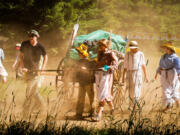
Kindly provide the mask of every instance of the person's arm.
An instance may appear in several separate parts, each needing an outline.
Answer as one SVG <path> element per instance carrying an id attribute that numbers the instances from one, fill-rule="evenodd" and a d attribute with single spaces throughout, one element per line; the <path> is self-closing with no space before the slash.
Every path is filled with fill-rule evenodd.
<path id="1" fill-rule="evenodd" d="M 43 55 L 43 60 L 41 68 L 41 70 L 45 70 L 46 64 L 47 66 L 48 57 L 46 52 L 46 48 L 45 50 L 44 46 L 40 46 L 41 48 L 42 55 L 41 53 L 42 57 Z"/>
<path id="2" fill-rule="evenodd" d="M 3 49 L 0 49 L 0 58 L 3 62 L 4 58 L 4 53 Z"/>
<path id="3" fill-rule="evenodd" d="M 122 76 L 122 83 L 126 82 L 125 81 L 125 77 L 127 70 L 128 69 L 124 68 Z"/>
<path id="4" fill-rule="evenodd" d="M 28 70 L 28 69 L 24 67 L 24 63 L 23 60 L 24 54 L 21 52 L 20 51 L 19 57 L 20 67 L 21 67 L 23 72 L 27 72 Z"/>
<path id="5" fill-rule="evenodd" d="M 18 65 L 19 59 L 19 53 L 16 57 L 16 58 L 12 66 L 13 70 L 15 70 L 17 63 Z"/>
<path id="6" fill-rule="evenodd" d="M 2 49 L 2 56 L 1 57 L 3 61 L 4 59 L 4 51 Z"/>
<path id="7" fill-rule="evenodd" d="M 44 57 L 43 55 L 43 61 L 41 70 L 44 70 L 47 64 L 48 58 L 47 53 Z"/>
<path id="8" fill-rule="evenodd" d="M 174 67 L 176 70 L 178 75 L 179 81 L 180 79 L 180 60 L 177 56 L 174 60 Z"/>
<path id="9" fill-rule="evenodd" d="M 146 71 L 146 67 L 143 63 L 142 68 L 142 69 L 144 73 L 145 81 L 148 82 L 148 80 Z"/>
<path id="10" fill-rule="evenodd" d="M 17 58 L 16 58 L 12 66 L 12 68 L 14 71 L 17 63 Z"/>
<path id="11" fill-rule="evenodd" d="M 142 63 L 141 62 L 143 73 L 144 73 L 145 81 L 148 82 L 148 80 L 146 70 L 146 66 L 144 53 L 141 53 L 140 63 L 141 61 Z"/>
<path id="12" fill-rule="evenodd" d="M 110 69 L 110 70 L 114 70 L 118 68 L 118 59 L 114 53 L 112 52 L 111 51 L 111 55 L 112 59 L 111 57 L 112 60 L 111 65 L 108 65 Z"/>

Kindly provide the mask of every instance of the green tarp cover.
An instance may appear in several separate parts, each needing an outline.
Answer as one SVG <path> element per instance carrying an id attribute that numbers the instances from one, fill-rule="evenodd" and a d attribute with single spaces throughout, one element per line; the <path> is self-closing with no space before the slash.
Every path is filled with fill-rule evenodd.
<path id="1" fill-rule="evenodd" d="M 78 52 L 76 51 L 75 47 L 77 47 L 81 45 L 85 40 L 90 41 L 100 40 L 104 38 L 107 39 L 109 39 L 110 33 L 102 30 L 99 30 L 95 31 L 87 35 L 82 35 L 78 36 L 75 38 L 74 43 L 72 49 L 71 49 L 69 54 L 70 58 L 77 60 L 79 60 Z M 126 52 L 125 51 L 126 42 L 122 37 L 118 35 L 112 34 L 112 39 L 111 48 L 112 50 L 116 50 L 122 53 Z M 90 48 L 89 53 L 90 54 L 90 58 L 93 59 L 97 57 L 97 47 L 99 46 L 95 45 L 94 46 Z"/>

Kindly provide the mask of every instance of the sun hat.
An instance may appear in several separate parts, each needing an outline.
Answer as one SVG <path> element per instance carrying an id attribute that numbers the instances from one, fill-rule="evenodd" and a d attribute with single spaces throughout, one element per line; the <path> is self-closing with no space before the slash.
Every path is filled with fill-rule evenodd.
<path id="1" fill-rule="evenodd" d="M 170 49 L 176 53 L 180 52 L 180 49 L 174 46 L 172 42 L 168 42 L 164 43 L 161 47 L 165 47 Z"/>
<path id="2" fill-rule="evenodd" d="M 82 44 L 80 46 L 75 48 L 76 50 L 84 56 L 88 58 L 89 56 L 88 49 L 86 45 Z"/>
<path id="3" fill-rule="evenodd" d="M 101 46 L 101 45 L 106 47 L 107 48 L 108 48 L 109 42 L 107 39 L 102 39 L 98 41 L 98 45 Z"/>
<path id="4" fill-rule="evenodd" d="M 34 35 L 38 37 L 39 38 L 40 37 L 39 33 L 35 30 L 30 30 L 28 33 L 29 36 Z"/>
<path id="5" fill-rule="evenodd" d="M 138 44 L 137 41 L 130 41 L 129 46 L 130 49 L 134 49 L 138 48 Z"/>

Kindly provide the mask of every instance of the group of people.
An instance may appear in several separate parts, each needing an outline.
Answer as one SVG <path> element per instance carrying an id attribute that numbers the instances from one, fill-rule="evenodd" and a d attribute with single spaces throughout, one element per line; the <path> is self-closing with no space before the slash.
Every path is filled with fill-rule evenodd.
<path id="1" fill-rule="evenodd" d="M 76 78 L 78 78 L 79 85 L 79 89 L 77 105 L 76 110 L 76 118 L 83 118 L 83 113 L 85 102 L 85 97 L 87 92 L 89 98 L 90 104 L 90 115 L 94 121 L 100 121 L 102 116 L 103 110 L 106 102 L 108 104 L 112 114 L 114 109 L 112 93 L 111 89 L 113 84 L 113 72 L 118 69 L 119 58 L 116 55 L 110 48 L 110 42 L 106 39 L 102 39 L 97 42 L 98 47 L 97 60 L 92 60 L 89 58 L 88 47 L 83 44 L 76 48 L 80 59 L 76 63 L 78 68 L 76 68 L 77 74 Z M 21 67 L 21 71 L 27 84 L 26 93 L 26 99 L 24 103 L 24 115 L 28 115 L 29 111 L 27 110 L 32 110 L 32 107 L 44 107 L 44 103 L 38 91 L 38 75 L 42 73 L 37 71 L 44 70 L 46 66 L 48 58 L 46 52 L 45 48 L 38 42 L 39 34 L 36 30 L 31 30 L 28 34 L 29 38 L 28 40 L 16 45 L 16 49 L 18 50 L 17 58 L 14 64 L 13 63 L 13 68 L 17 70 L 16 68 L 17 62 L 19 67 Z M 159 66 L 156 73 L 155 80 L 160 73 L 161 79 L 161 83 L 163 91 L 163 101 L 164 107 L 163 111 L 165 111 L 172 107 L 175 102 L 178 108 L 179 104 L 179 89 L 180 67 L 180 60 L 176 53 L 178 50 L 170 41 L 161 46 L 164 50 L 164 54 L 160 60 Z M 138 103 L 141 93 L 141 88 L 143 81 L 143 77 L 142 73 L 144 73 L 145 82 L 149 83 L 146 72 L 146 67 L 144 54 L 139 49 L 137 41 L 130 41 L 125 56 L 121 55 L 124 61 L 122 80 L 122 84 L 126 84 L 126 89 L 129 93 L 129 106 L 131 107 Z M 0 75 L 4 77 L 3 81 L 6 81 L 7 72 L 5 70 L 2 64 L 1 60 L 3 60 L 4 56 L 2 49 L 0 49 Z M 96 86 L 96 94 L 99 102 L 97 108 L 95 113 L 95 101 L 94 97 L 95 93 L 93 85 L 95 82 Z"/>
<path id="2" fill-rule="evenodd" d="M 41 73 L 41 71 L 39 74 L 38 70 L 44 70 L 47 63 L 48 56 L 47 56 L 45 48 L 38 42 L 38 38 L 41 36 L 39 34 L 36 30 L 32 30 L 28 32 L 28 35 L 29 39 L 25 41 L 20 44 L 16 44 L 16 59 L 12 66 L 13 70 L 16 71 L 16 79 L 21 78 L 23 78 L 25 81 L 27 85 L 26 90 L 26 97 L 25 101 L 23 105 L 23 114 L 24 116 L 28 116 L 30 112 L 31 109 L 32 111 L 34 107 L 40 108 L 41 106 L 41 110 L 44 110 L 45 106 L 42 98 L 40 94 L 39 95 L 38 87 L 40 83 L 38 83 L 42 80 L 39 77 Z M 2 63 L 2 61 L 4 58 L 4 53 L 2 48 L 0 48 L 0 75 L 2 78 L 4 83 L 5 82 L 6 82 L 7 73 Z"/>
<path id="3" fill-rule="evenodd" d="M 113 51 L 109 49 L 109 42 L 106 38 L 98 41 L 98 52 L 97 63 L 95 67 L 93 67 L 95 70 L 94 76 L 95 74 L 96 91 L 99 102 L 97 109 L 97 113 L 93 120 L 100 122 L 105 103 L 109 105 L 112 113 L 114 110 L 113 100 L 111 91 L 113 82 L 113 70 L 117 70 L 118 64 L 118 58 Z M 157 79 L 157 75 L 160 74 L 161 76 L 161 83 L 163 91 L 162 98 L 163 96 L 163 102 L 164 108 L 160 111 L 164 112 L 172 107 L 175 102 L 177 107 L 179 107 L 179 89 L 180 67 L 180 60 L 176 53 L 178 49 L 171 42 L 167 42 L 161 46 L 164 50 L 164 53 L 160 60 L 159 66 L 154 79 Z M 143 81 L 143 77 L 142 73 L 144 73 L 144 79 L 147 84 L 149 82 L 146 71 L 146 65 L 145 60 L 144 53 L 139 50 L 138 43 L 135 41 L 130 41 L 129 45 L 124 57 L 124 62 L 123 69 L 124 67 L 122 78 L 122 85 L 126 84 L 126 89 L 129 93 L 129 107 L 136 110 L 136 107 L 139 103 L 141 93 L 141 89 Z M 78 99 L 76 115 L 78 118 L 82 117 L 83 109 L 82 103 L 84 104 L 86 90 L 90 91 L 87 88 L 83 87 L 85 89 L 80 89 Z M 81 59 L 88 61 L 88 57 L 87 48 L 81 46 L 77 50 Z M 91 111 L 92 112 L 92 97 L 89 96 L 90 99 Z M 93 70 L 90 67 L 89 70 Z M 92 81 L 88 83 L 93 83 L 93 81 Z M 82 78 L 83 82 L 85 80 Z M 85 76 L 89 78 L 91 77 Z M 82 93 L 83 90 L 83 95 Z"/>
<path id="4" fill-rule="evenodd" d="M 87 91 L 87 93 L 89 98 L 91 110 L 90 108 L 90 116 L 94 118 L 92 119 L 98 122 L 101 118 L 105 103 L 107 103 L 110 107 L 112 113 L 114 109 L 112 98 L 111 90 L 113 82 L 113 71 L 118 68 L 117 62 L 118 64 L 118 60 L 114 53 L 108 49 L 109 47 L 109 42 L 107 39 L 103 39 L 98 42 L 98 54 L 97 61 L 91 60 L 89 58 L 88 48 L 83 44 L 76 48 L 78 52 L 80 59 L 78 63 L 79 68 L 78 69 L 78 70 L 82 71 L 77 73 L 78 77 L 78 81 L 80 85 L 76 110 L 76 117 L 79 118 L 83 118 L 83 112 L 85 100 L 85 95 Z M 95 92 L 93 88 L 93 83 L 95 82 L 96 83 L 97 97 L 99 101 L 99 104 L 97 108 L 97 114 L 95 118 L 94 116 L 95 112 L 94 107 L 95 109 L 94 102 L 94 98 Z"/>
<path id="5" fill-rule="evenodd" d="M 97 110 L 97 114 L 92 119 L 95 121 L 100 121 L 102 116 L 102 113 L 106 102 L 109 106 L 112 114 L 114 111 L 113 98 L 111 88 L 112 90 L 113 80 L 113 74 L 114 70 L 117 70 L 118 68 L 119 59 L 123 59 L 123 55 L 119 55 L 122 57 L 117 57 L 115 53 L 111 50 L 109 45 L 110 45 L 109 41 L 107 39 L 103 39 L 98 41 L 98 54 L 96 64 L 94 64 L 93 68 L 87 68 L 91 66 L 87 66 L 86 65 L 86 70 L 93 71 L 95 72 L 90 77 L 86 75 L 85 76 L 89 78 L 93 78 L 95 75 L 95 81 L 89 81 L 87 85 L 91 84 L 91 85 L 95 82 L 96 86 L 96 94 L 99 102 L 98 105 Z M 129 91 L 129 96 L 131 100 L 131 104 L 133 105 L 135 103 L 134 100 L 138 101 L 138 100 L 140 96 L 140 91 L 142 83 L 142 69 L 144 72 L 145 77 L 147 83 L 148 81 L 146 74 L 146 70 L 144 54 L 140 51 L 138 49 L 138 43 L 135 41 L 131 41 L 129 45 L 129 47 L 130 51 L 125 54 L 124 61 L 124 70 L 122 80 L 123 84 L 125 81 L 125 77 L 126 75 L 127 88 Z M 80 89 L 78 99 L 76 115 L 78 118 L 82 118 L 83 108 L 85 107 L 81 105 L 84 104 L 85 100 L 85 92 L 89 93 L 87 88 L 83 87 L 84 89 Z M 80 57 L 82 62 L 82 58 L 88 64 L 92 63 L 92 61 L 88 59 L 88 50 L 87 48 L 83 43 L 80 47 L 76 48 Z M 88 94 L 90 101 L 91 111 L 90 116 L 92 116 L 93 108 L 92 95 L 92 93 L 90 98 L 89 94 Z M 87 74 L 87 72 L 81 72 L 81 76 L 83 76 L 83 74 Z M 82 78 L 81 78 L 83 82 L 86 79 Z M 91 93 L 94 92 L 92 88 L 91 89 Z M 81 66 L 82 69 L 85 66 Z M 80 88 L 81 88 L 81 84 L 80 83 Z M 84 92 L 82 95 L 82 91 Z"/>

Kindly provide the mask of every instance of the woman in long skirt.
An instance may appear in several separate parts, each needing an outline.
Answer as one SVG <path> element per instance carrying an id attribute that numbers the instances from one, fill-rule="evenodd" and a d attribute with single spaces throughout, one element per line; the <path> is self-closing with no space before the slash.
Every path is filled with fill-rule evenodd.
<path id="1" fill-rule="evenodd" d="M 113 102 L 112 104 L 112 99 L 111 90 L 113 82 L 113 69 L 114 71 L 117 67 L 117 58 L 113 52 L 108 49 L 109 41 L 105 39 L 103 39 L 98 42 L 99 47 L 98 52 L 98 68 L 104 69 L 101 71 L 97 71 L 95 75 L 96 80 L 97 92 L 97 97 L 99 101 L 99 103 L 97 111 L 96 121 L 100 121 L 104 107 L 105 103 L 107 102 L 107 103 L 110 107 L 111 111 L 115 110 L 114 109 Z"/>
<path id="2" fill-rule="evenodd" d="M 173 46 L 171 42 L 167 42 L 162 46 L 164 49 L 165 54 L 163 55 L 162 56 L 159 63 L 159 66 L 156 73 L 155 78 L 156 79 L 158 74 L 162 75 L 161 76 L 161 79 L 162 93 L 163 105 L 166 107 L 162 110 L 165 111 L 172 107 L 175 102 L 178 108 L 179 104 L 179 86 L 180 68 L 180 60 L 178 56 L 176 54 L 179 50 L 179 49 Z"/>

